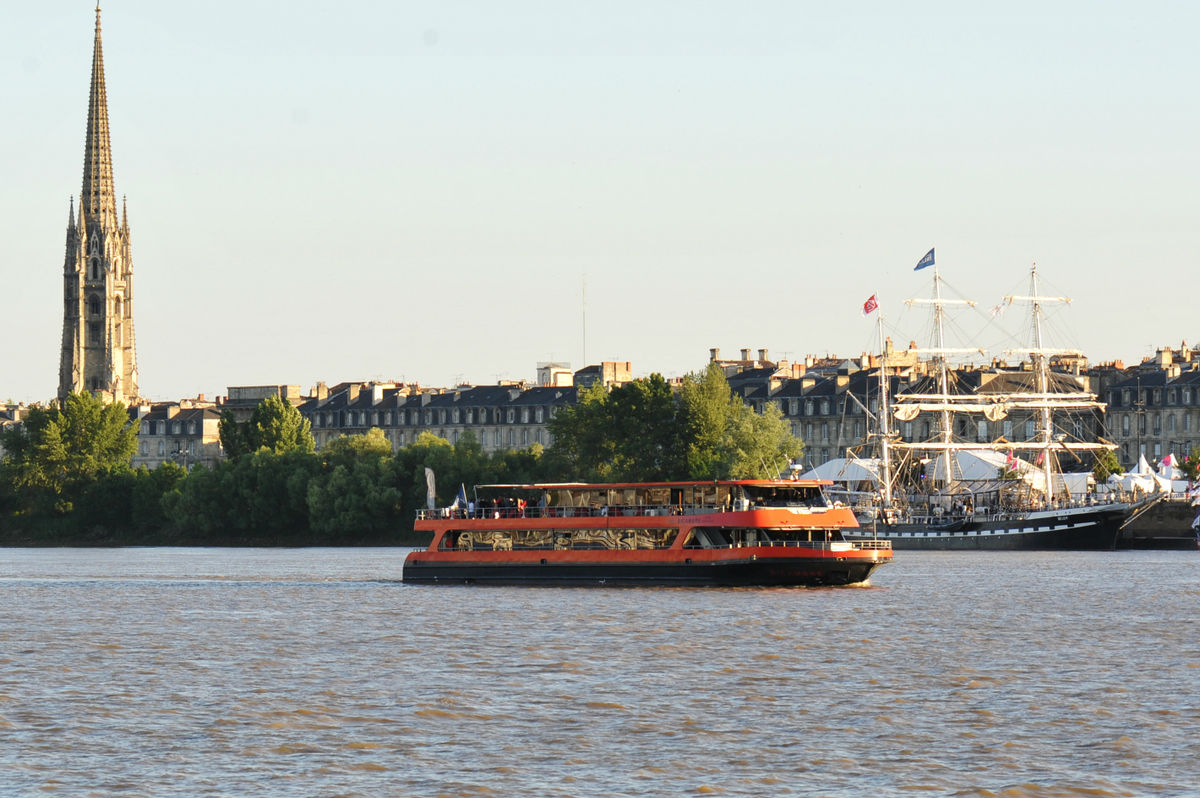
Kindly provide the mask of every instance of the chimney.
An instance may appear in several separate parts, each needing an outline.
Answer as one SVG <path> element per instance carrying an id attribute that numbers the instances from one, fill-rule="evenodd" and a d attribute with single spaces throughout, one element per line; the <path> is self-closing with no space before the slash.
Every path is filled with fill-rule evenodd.
<path id="1" fill-rule="evenodd" d="M 766 348 L 760 348 L 758 351 L 758 359 L 765 362 L 767 361 L 768 351 Z"/>
<path id="2" fill-rule="evenodd" d="M 743 361 L 750 361 L 750 354 L 751 350 L 748 348 L 743 348 L 740 350 L 741 354 L 741 358 L 739 358 Z"/>
<path id="3" fill-rule="evenodd" d="M 715 347 L 710 349 L 710 362 L 717 362 L 720 358 L 720 349 Z"/>

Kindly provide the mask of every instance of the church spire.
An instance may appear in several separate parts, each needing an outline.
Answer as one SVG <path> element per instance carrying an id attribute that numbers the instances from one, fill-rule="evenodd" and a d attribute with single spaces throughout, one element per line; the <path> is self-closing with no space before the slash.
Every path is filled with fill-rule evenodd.
<path id="1" fill-rule="evenodd" d="M 64 315 L 59 377 L 59 398 L 83 390 L 118 401 L 135 400 L 139 394 L 132 310 L 133 276 L 128 219 L 123 200 L 120 218 L 116 204 L 101 37 L 100 8 L 97 4 L 83 172 L 83 180 L 77 219 L 72 198 L 71 221 L 68 226 L 63 274 L 64 288 Z"/>
<path id="2" fill-rule="evenodd" d="M 116 225 L 115 195 L 101 35 L 100 7 L 97 3 L 94 43 L 81 196 L 81 210 L 88 223 L 98 223 L 107 230 L 115 229 Z"/>

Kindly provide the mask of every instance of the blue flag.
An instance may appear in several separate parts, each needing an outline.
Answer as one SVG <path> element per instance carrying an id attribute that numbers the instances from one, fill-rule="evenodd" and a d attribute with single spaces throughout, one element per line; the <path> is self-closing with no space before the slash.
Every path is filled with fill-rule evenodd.
<path id="1" fill-rule="evenodd" d="M 934 248 L 931 248 L 919 261 L 913 270 L 919 270 L 934 265 L 935 261 Z"/>

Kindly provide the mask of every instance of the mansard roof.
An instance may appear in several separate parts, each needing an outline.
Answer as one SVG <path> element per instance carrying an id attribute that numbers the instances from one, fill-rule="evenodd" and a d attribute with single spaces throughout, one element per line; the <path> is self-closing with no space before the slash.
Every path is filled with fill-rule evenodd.
<path id="1" fill-rule="evenodd" d="M 1140 371 L 1122 380 L 1112 383 L 1109 389 L 1158 387 L 1165 386 L 1170 379 L 1166 370 L 1156 369 L 1151 371 Z"/>
<path id="2" fill-rule="evenodd" d="M 512 400 L 511 404 L 519 406 L 533 406 L 540 405 L 544 406 L 574 403 L 577 397 L 577 391 L 576 387 L 558 386 L 536 386 L 525 389 L 519 396 Z"/>

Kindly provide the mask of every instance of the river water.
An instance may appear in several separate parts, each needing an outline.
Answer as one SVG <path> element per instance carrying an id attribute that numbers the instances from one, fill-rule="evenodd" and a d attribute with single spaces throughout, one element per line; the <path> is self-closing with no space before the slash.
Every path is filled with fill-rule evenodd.
<path id="1" fill-rule="evenodd" d="M 1152 796 L 1200 794 L 1200 552 L 1047 553 L 901 552 L 864 587 L 823 589 L 565 588 L 419 587 L 398 582 L 405 549 L 170 549 L 0 550 L 0 796 L 510 796 L 775 795 Z"/>

